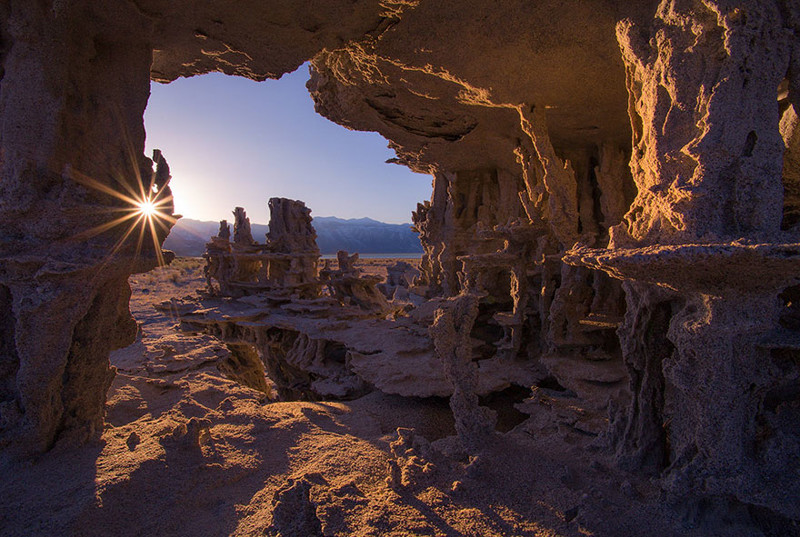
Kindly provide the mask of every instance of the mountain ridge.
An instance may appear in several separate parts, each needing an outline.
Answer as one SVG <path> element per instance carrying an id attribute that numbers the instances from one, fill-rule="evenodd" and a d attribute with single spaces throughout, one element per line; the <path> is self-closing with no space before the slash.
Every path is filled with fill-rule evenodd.
<path id="1" fill-rule="evenodd" d="M 349 219 L 344 219 L 333 216 L 313 217 L 312 224 L 317 232 L 317 243 L 322 254 L 334 254 L 339 250 L 343 250 L 365 254 L 412 253 L 422 253 L 422 248 L 417 235 L 409 224 L 389 224 L 366 217 Z M 179 219 L 164 242 L 164 248 L 173 251 L 180 256 L 201 256 L 205 249 L 205 244 L 218 232 L 219 222 L 199 220 L 185 217 Z M 252 237 L 259 243 L 265 243 L 268 224 L 251 224 Z"/>

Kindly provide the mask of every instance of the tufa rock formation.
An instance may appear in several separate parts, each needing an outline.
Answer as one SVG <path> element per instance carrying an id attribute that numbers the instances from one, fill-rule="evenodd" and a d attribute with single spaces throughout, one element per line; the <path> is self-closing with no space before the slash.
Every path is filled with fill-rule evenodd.
<path id="1" fill-rule="evenodd" d="M 541 379 L 544 370 L 537 361 L 516 361 L 471 336 L 477 311 L 477 298 L 468 294 L 461 298 L 470 299 L 469 316 L 458 308 L 458 337 L 453 332 L 452 310 L 459 300 L 434 299 L 416 308 L 406 300 L 388 301 L 376 286 L 383 278 L 377 275 L 362 275 L 356 264 L 359 255 L 338 251 L 338 270 L 331 269 L 327 260 L 317 277 L 318 254 L 307 208 L 300 202 L 275 198 L 270 201 L 271 224 L 267 245 L 253 244 L 244 248 L 215 236 L 207 246 L 205 271 L 209 286 L 201 302 L 176 303 L 172 308 L 181 318 L 184 332 L 205 332 L 226 342 L 233 360 L 224 367 L 240 382 L 267 393 L 262 379 L 265 372 L 276 385 L 279 399 L 355 399 L 377 388 L 386 393 L 420 397 L 452 395 L 455 412 L 480 413 L 487 409 L 477 409 L 477 397 L 504 390 L 513 384 L 523 388 Z M 482 359 L 480 376 L 472 363 L 475 341 L 484 348 L 474 357 Z M 286 224 L 297 223 L 299 214 L 304 216 L 301 226 Z M 237 210 L 240 221 L 245 221 L 244 210 Z M 301 283 L 286 274 L 302 275 Z M 467 415 L 465 424 L 476 420 Z M 295 270 L 302 265 L 310 270 Z M 469 424 L 464 431 L 476 428 Z"/>
<path id="2" fill-rule="evenodd" d="M 389 299 L 406 300 L 410 299 L 409 290 L 420 275 L 420 271 L 412 265 L 404 261 L 398 261 L 394 265 L 387 267 L 387 274 L 386 281 L 377 285 L 378 290 L 382 293 Z"/>
<path id="3" fill-rule="evenodd" d="M 479 406 L 477 393 L 478 385 L 478 370 L 472 359 L 471 335 L 478 312 L 478 299 L 475 295 L 464 294 L 442 303 L 436 311 L 430 330 L 437 354 L 442 362 L 444 374 L 453 387 L 453 392 L 450 397 L 450 404 L 455 420 L 455 426 L 460 439 L 468 453 L 477 454 L 486 443 L 493 430 L 495 418 L 491 410 Z"/>
<path id="4" fill-rule="evenodd" d="M 143 114 L 151 80 L 162 82 L 214 71 L 261 80 L 278 77 L 311 60 L 310 90 L 318 113 L 350 129 L 377 131 L 390 141 L 398 163 L 433 176 L 433 195 L 412 216 L 426 252 L 412 294 L 430 299 L 390 319 L 321 296 L 306 210 L 286 201 L 275 204 L 268 245 L 253 244 L 243 212 L 237 214 L 232 243 L 225 226 L 209 246 L 209 281 L 238 302 L 182 320 L 186 326 L 215 333 L 232 344 L 253 346 L 285 396 L 348 397 L 373 389 L 409 396 L 447 395 L 466 386 L 461 421 L 481 410 L 472 396 L 537 385 L 524 407 L 534 421 L 549 409 L 603 441 L 621 466 L 654 476 L 671 499 L 696 516 L 727 511 L 779 526 L 800 521 L 797 453 L 800 449 L 798 238 L 800 63 L 800 8 L 794 0 L 716 0 L 435 2 L 431 0 L 382 0 L 212 3 L 189 0 L 26 2 L 0 2 L 0 148 L 0 448 L 5 456 L 32 457 L 62 440 L 83 441 L 100 434 L 104 395 L 111 378 L 107 352 L 131 342 L 136 329 L 127 310 L 129 274 L 154 267 L 168 223 L 139 248 L 123 226 L 110 226 L 106 215 L 132 205 L 113 193 L 145 192 L 151 177 L 161 193 L 169 190 L 144 154 Z M 468 300 L 471 305 L 453 313 L 449 305 Z"/>
<path id="5" fill-rule="evenodd" d="M 783 198 L 782 172 L 785 146 L 775 94 L 788 72 L 794 35 L 785 24 L 779 4 L 755 3 L 698 11 L 680 5 L 662 4 L 649 33 L 627 20 L 616 28 L 626 66 L 631 118 L 635 118 L 631 167 L 639 193 L 622 223 L 614 228 L 608 251 L 576 247 L 566 257 L 567 262 L 599 269 L 626 281 L 627 313 L 620 334 L 632 389 L 632 405 L 615 417 L 613 436 L 620 458 L 631 466 L 661 473 L 667 490 L 678 500 L 688 491 L 703 490 L 706 496 L 731 498 L 746 505 L 766 505 L 795 520 L 800 512 L 785 491 L 798 489 L 798 476 L 775 469 L 789 467 L 796 458 L 797 437 L 796 393 L 787 377 L 787 359 L 796 349 L 796 336 L 781 328 L 780 315 L 792 305 L 789 299 L 782 304 L 778 294 L 791 292 L 800 268 L 800 255 L 795 238 L 782 232 Z"/>
<path id="6" fill-rule="evenodd" d="M 273 197 L 269 202 L 271 216 L 266 244 L 259 244 L 252 237 L 249 220 L 243 208 L 237 207 L 234 212 L 234 241 L 230 242 L 227 221 L 220 221 L 220 233 L 207 244 L 205 256 L 207 263 L 205 273 L 209 290 L 218 292 L 226 296 L 244 296 L 265 291 L 301 298 L 314 298 L 319 296 L 319 283 L 317 277 L 319 251 L 315 243 L 316 234 L 311 224 L 310 210 L 306 208 L 303 202 Z"/>
<path id="7" fill-rule="evenodd" d="M 344 251 L 338 251 L 337 258 L 339 269 L 334 271 L 327 267 L 320 273 L 323 281 L 327 286 L 331 295 L 343 304 L 354 305 L 366 310 L 381 313 L 387 312 L 390 308 L 383 294 L 379 292 L 377 285 L 384 279 L 380 276 L 362 276 L 359 269 L 354 266 L 359 257 L 358 253 L 351 255 Z"/>

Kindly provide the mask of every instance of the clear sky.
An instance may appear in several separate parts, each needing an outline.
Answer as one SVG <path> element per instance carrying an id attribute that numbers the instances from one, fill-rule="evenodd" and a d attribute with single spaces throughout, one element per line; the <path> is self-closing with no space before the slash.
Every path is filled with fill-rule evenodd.
<path id="1" fill-rule="evenodd" d="M 387 141 L 376 133 L 350 131 L 316 114 L 304 82 L 310 77 L 306 64 L 293 73 L 260 83 L 215 73 L 176 81 L 167 85 L 153 83 L 145 118 L 147 155 L 151 156 L 153 147 L 161 149 L 170 166 L 176 213 L 199 220 L 231 219 L 231 212 L 236 205 L 244 207 L 253 223 L 268 223 L 267 200 L 273 196 L 303 200 L 312 210 L 312 216 L 336 216 L 342 218 L 368 217 L 388 223 L 409 223 L 417 202 L 431 198 L 431 176 L 411 173 L 406 167 L 385 163 L 386 159 L 394 157 L 394 152 L 387 148 Z"/>

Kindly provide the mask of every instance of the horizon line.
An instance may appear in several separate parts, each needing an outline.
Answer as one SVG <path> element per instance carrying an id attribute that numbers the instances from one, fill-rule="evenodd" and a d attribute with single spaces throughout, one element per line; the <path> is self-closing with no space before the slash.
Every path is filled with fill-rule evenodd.
<path id="1" fill-rule="evenodd" d="M 367 219 L 375 222 L 390 225 L 406 225 L 413 226 L 413 222 L 387 222 L 375 219 L 371 217 L 363 216 L 365 217 L 344 218 L 331 215 L 320 215 L 318 216 L 312 216 L 312 220 L 320 218 L 334 218 L 338 220 L 347 221 L 363 220 Z M 178 223 L 182 220 L 192 220 L 200 222 L 207 222 L 218 223 L 222 220 L 207 220 L 189 216 L 187 215 L 176 215 Z M 251 225 L 259 225 L 268 226 L 268 223 L 252 222 L 251 220 Z M 231 219 L 226 219 L 229 223 L 233 223 Z"/>

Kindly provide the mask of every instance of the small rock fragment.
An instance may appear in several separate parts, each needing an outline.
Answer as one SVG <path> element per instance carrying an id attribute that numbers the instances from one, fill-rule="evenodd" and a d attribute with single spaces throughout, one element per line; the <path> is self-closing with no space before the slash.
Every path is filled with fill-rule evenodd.
<path id="1" fill-rule="evenodd" d="M 290 479 L 287 486 L 276 493 L 272 503 L 273 507 L 273 519 L 271 524 L 264 533 L 268 537 L 323 537 L 322 526 L 316 512 L 316 506 L 310 498 L 311 483 L 304 478 L 296 480 Z"/>
<path id="2" fill-rule="evenodd" d="M 128 437 L 126 443 L 130 451 L 133 451 L 140 442 L 140 438 L 136 432 L 132 431 Z"/>

